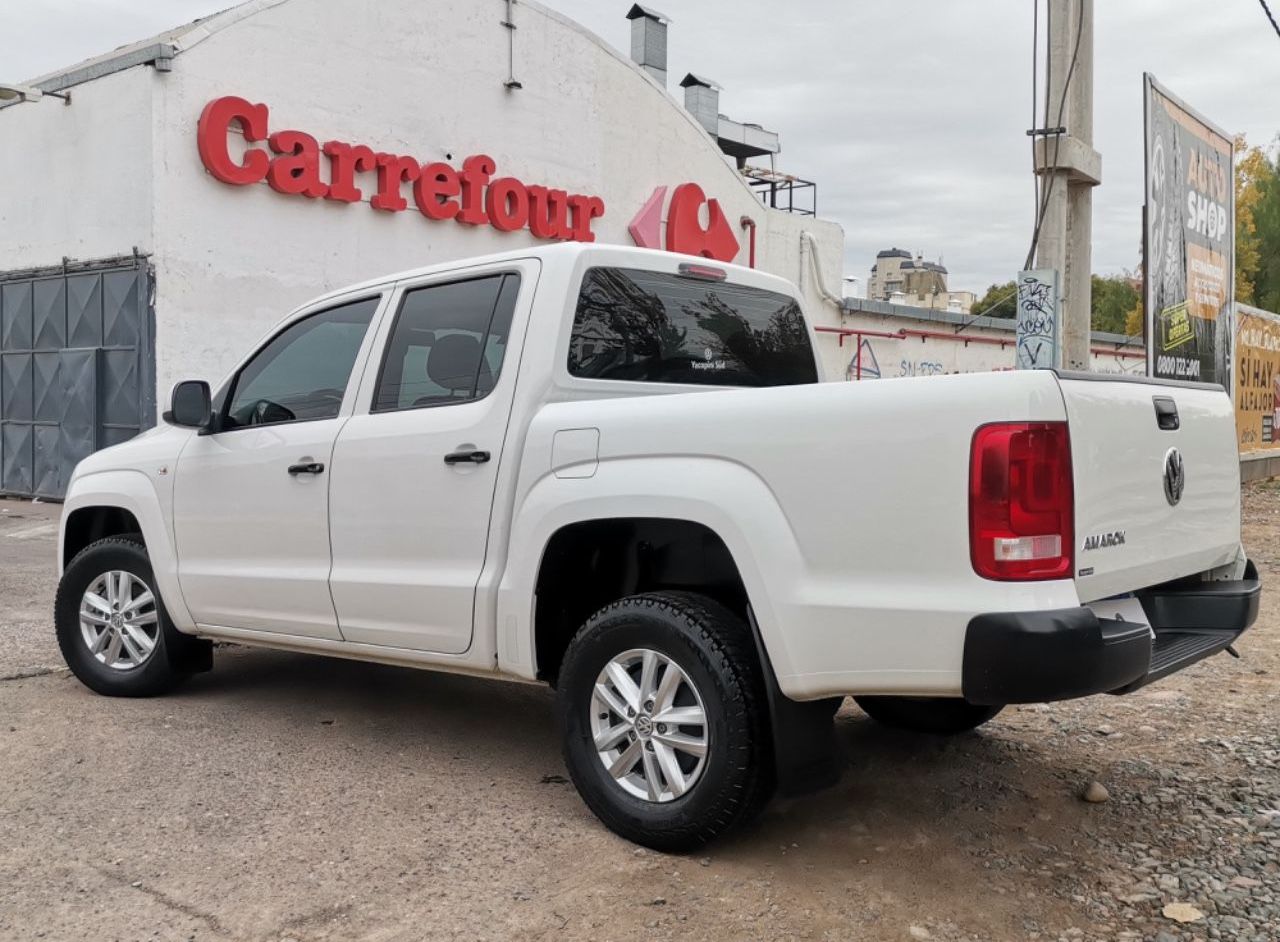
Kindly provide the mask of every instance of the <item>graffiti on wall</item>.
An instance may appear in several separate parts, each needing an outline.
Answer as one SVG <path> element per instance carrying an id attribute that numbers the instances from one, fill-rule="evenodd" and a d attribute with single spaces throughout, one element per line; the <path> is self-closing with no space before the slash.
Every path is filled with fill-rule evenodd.
<path id="1" fill-rule="evenodd" d="M 935 375 L 940 375 L 946 372 L 944 365 L 941 361 L 922 359 L 910 359 L 904 358 L 899 361 L 896 375 L 900 377 Z"/>
<path id="2" fill-rule="evenodd" d="M 853 381 L 864 379 L 879 379 L 882 375 L 876 353 L 870 341 L 864 337 L 860 337 L 858 346 L 850 360 L 846 369 L 846 380 Z"/>
<path id="3" fill-rule="evenodd" d="M 872 379 L 966 373 L 1014 370 L 1012 341 L 1005 347 L 989 345 L 967 347 L 962 343 L 926 342 L 860 337 L 859 346 L 849 358 L 845 366 L 845 378 L 850 381 Z M 1090 368 L 1093 372 L 1116 375 L 1146 375 L 1145 357 L 1133 355 L 1132 350 L 1112 350 L 1100 347 L 1093 350 Z"/>

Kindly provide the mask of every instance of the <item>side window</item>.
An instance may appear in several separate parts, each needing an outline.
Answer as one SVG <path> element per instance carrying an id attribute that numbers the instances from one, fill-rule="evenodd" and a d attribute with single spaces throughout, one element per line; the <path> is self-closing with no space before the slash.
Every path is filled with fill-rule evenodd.
<path id="1" fill-rule="evenodd" d="M 501 370 L 519 286 L 518 274 L 500 274 L 415 289 L 405 294 L 387 345 L 372 411 L 390 411 L 460 403 L 485 397 L 495 387 Z"/>
<path id="2" fill-rule="evenodd" d="M 568 357 L 568 371 L 573 376 L 585 378 L 721 386 L 775 386 L 818 382 L 816 360 L 801 309 L 792 297 L 739 284 L 708 282 L 668 273 L 612 268 L 593 268 L 586 272 L 577 304 Z"/>
<path id="3" fill-rule="evenodd" d="M 337 416 L 360 347 L 380 300 L 375 297 L 346 304 L 312 315 L 292 324 L 267 343 L 240 372 L 232 384 L 224 424 L 226 429 L 248 426 L 333 418 Z"/>

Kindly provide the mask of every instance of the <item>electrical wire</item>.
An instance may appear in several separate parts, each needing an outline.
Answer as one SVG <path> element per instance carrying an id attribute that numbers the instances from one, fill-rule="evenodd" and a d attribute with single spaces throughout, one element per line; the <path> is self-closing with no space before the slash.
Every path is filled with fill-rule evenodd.
<path id="1" fill-rule="evenodd" d="M 1063 87 L 1053 131 L 1054 137 L 1054 150 L 1052 167 L 1056 169 L 1060 153 L 1062 133 L 1062 121 L 1065 115 L 1065 105 L 1070 89 L 1070 84 L 1076 68 L 1083 33 L 1084 13 L 1082 8 L 1078 14 L 1077 31 L 1072 56 Z M 1023 268 L 1029 269 L 1033 262 L 1049 201 L 1057 175 L 1050 172 L 1045 182 L 1029 251 Z M 1046 125 L 1048 120 L 1048 102 L 1046 101 Z M 1046 100 L 1050 94 L 1046 86 Z M 1049 31 L 1053 27 L 1050 20 Z"/>
<path id="2" fill-rule="evenodd" d="M 1031 126 L 1033 133 L 1039 120 L 1037 112 L 1039 59 L 1039 19 L 1041 0 L 1033 0 L 1033 23 L 1031 77 Z M 1037 230 L 1041 213 L 1040 209 L 1042 196 L 1040 175 L 1033 173 L 1033 232 Z M 959 334 L 969 327 L 979 318 L 985 316 L 1017 292 L 1015 287 L 1015 291 L 1000 297 L 996 302 L 980 313 L 972 315 L 971 319 L 960 324 L 954 332 Z M 1033 162 L 1034 168 L 1036 148 L 1036 135 L 1030 133 Z M 1046 124 L 1049 106 L 1048 75 L 1046 75 L 1046 97 L 1045 104 Z M 1051 10 L 1046 8 L 1047 30 L 1051 25 Z M 1046 71 L 1049 67 L 1046 52 Z"/>
<path id="3" fill-rule="evenodd" d="M 1277 35 L 1280 36 L 1280 27 L 1267 2 L 1267 0 L 1258 0 L 1261 6 Z"/>

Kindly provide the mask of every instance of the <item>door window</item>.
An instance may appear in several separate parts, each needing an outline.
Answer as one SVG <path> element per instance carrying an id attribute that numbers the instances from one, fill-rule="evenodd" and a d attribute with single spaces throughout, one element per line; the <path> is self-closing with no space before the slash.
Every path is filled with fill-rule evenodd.
<path id="1" fill-rule="evenodd" d="M 456 404 L 482 398 L 494 389 L 500 374 L 519 286 L 518 274 L 499 274 L 416 289 L 406 292 L 385 353 L 372 412 L 387 411 Z"/>
<path id="2" fill-rule="evenodd" d="M 233 383 L 223 425 L 224 429 L 298 421 L 308 421 L 333 418 L 338 415 L 355 360 L 380 300 L 376 297 L 346 304 L 312 315 L 292 324 L 268 342 L 240 372 Z"/>

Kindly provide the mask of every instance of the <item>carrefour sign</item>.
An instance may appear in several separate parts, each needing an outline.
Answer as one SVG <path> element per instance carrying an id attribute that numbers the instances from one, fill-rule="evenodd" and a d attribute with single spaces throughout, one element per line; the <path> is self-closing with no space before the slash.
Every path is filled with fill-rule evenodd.
<path id="1" fill-rule="evenodd" d="M 498 167 L 491 157 L 480 154 L 463 159 L 460 170 L 445 162 L 420 162 L 416 157 L 376 151 L 367 145 L 331 140 L 321 143 L 312 135 L 296 130 L 270 131 L 268 106 L 229 95 L 208 102 L 199 119 L 197 133 L 199 155 L 211 176 L 226 184 L 241 186 L 263 182 L 281 194 L 349 203 L 364 202 L 367 188 L 374 193 L 367 203 L 378 211 L 401 212 L 410 207 L 402 188 L 409 183 L 415 208 L 429 220 L 490 227 L 505 232 L 527 229 L 539 239 L 594 242 L 593 221 L 606 212 L 602 198 L 522 182 L 514 176 L 493 177 Z M 228 132 L 236 125 L 249 147 L 237 157 L 228 148 Z"/>

